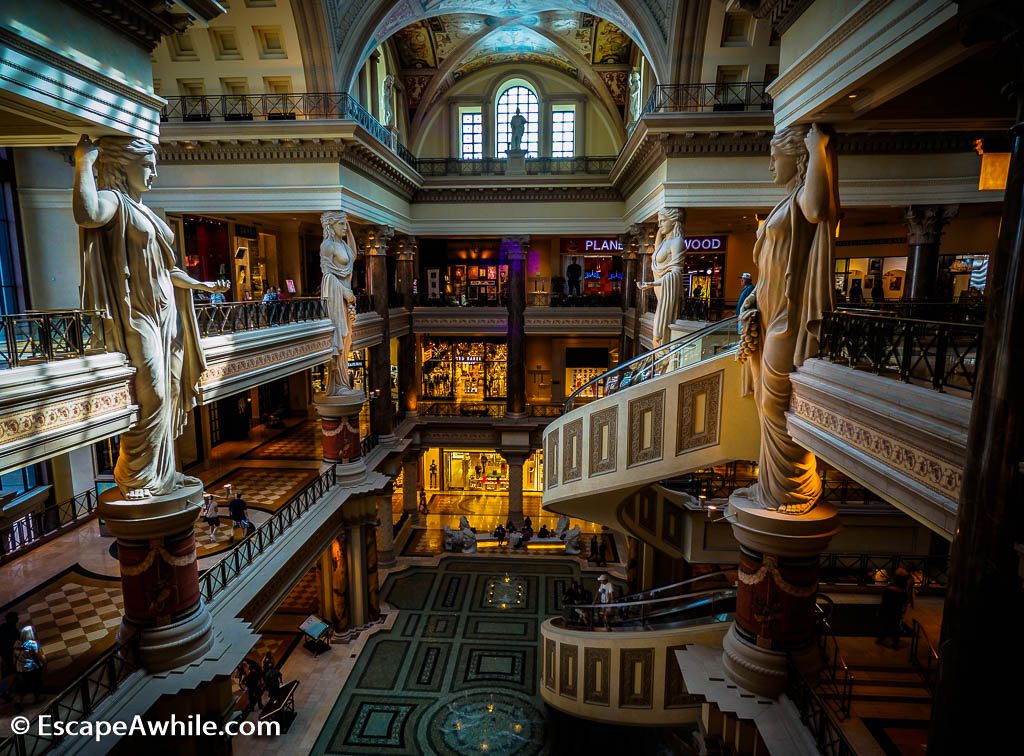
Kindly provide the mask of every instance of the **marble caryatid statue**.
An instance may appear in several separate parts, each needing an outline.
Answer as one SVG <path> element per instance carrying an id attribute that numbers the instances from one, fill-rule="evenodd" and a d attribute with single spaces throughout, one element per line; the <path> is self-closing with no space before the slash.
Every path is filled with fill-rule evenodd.
<path id="1" fill-rule="evenodd" d="M 633 70 L 629 75 L 628 79 L 629 93 L 629 123 L 634 123 L 640 118 L 641 112 L 641 78 L 638 70 Z"/>
<path id="2" fill-rule="evenodd" d="M 394 100 L 395 77 L 389 73 L 385 78 L 383 83 L 382 90 L 383 125 L 387 128 L 392 128 L 395 124 L 393 98 Z"/>
<path id="3" fill-rule="evenodd" d="M 154 146 L 145 140 L 126 137 L 101 137 L 94 142 L 83 135 L 75 151 L 75 184 L 72 202 L 75 221 L 85 230 L 82 260 L 82 308 L 102 311 L 108 349 L 125 353 L 134 370 L 134 399 L 138 406 L 138 421 L 120 437 L 120 451 L 113 475 L 121 494 L 130 501 L 173 494 L 189 483 L 176 469 L 174 441 L 182 432 L 196 403 L 198 383 L 205 367 L 191 291 L 222 292 L 229 288 L 225 282 L 202 282 L 192 279 L 176 264 L 172 232 L 165 222 L 139 201 L 157 175 Z"/>
<path id="4" fill-rule="evenodd" d="M 838 210 L 837 179 L 834 156 L 829 147 L 829 137 L 814 125 L 781 129 L 772 139 L 770 169 L 774 183 L 786 187 L 786 196 L 768 216 L 758 232 L 753 254 L 760 276 L 754 292 L 744 300 L 740 318 L 744 331 L 755 331 L 746 341 L 755 397 L 759 411 L 761 434 L 758 483 L 747 492 L 764 507 L 797 515 L 813 509 L 822 491 L 814 455 L 795 442 L 787 430 L 785 414 L 790 405 L 792 371 L 818 352 L 819 327 L 823 314 L 832 308 L 834 233 Z"/>
<path id="5" fill-rule="evenodd" d="M 657 298 L 657 306 L 655 311 L 652 344 L 656 348 L 670 340 L 669 326 L 679 317 L 684 292 L 683 269 L 683 260 L 685 249 L 683 238 L 683 228 L 685 220 L 685 210 L 680 208 L 666 208 L 659 213 L 659 224 L 651 266 L 654 281 L 638 285 L 641 289 L 654 288 Z"/>
<path id="6" fill-rule="evenodd" d="M 320 215 L 324 238 L 320 248 L 320 256 L 322 273 L 321 294 L 327 315 L 334 325 L 334 333 L 332 341 L 332 359 L 327 394 L 335 396 L 353 392 L 348 360 L 353 338 L 354 323 L 356 319 L 356 299 L 352 286 L 352 277 L 357 248 L 344 211 L 328 211 Z"/>
<path id="7" fill-rule="evenodd" d="M 509 122 L 510 130 L 510 139 L 508 151 L 519 151 L 522 149 L 521 145 L 524 137 L 527 120 L 521 113 L 518 107 L 515 113 L 511 118 Z"/>

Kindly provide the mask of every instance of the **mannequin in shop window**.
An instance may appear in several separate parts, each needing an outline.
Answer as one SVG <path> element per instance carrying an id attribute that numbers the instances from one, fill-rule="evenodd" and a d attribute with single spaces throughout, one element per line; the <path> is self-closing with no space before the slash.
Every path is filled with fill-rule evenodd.
<path id="1" fill-rule="evenodd" d="M 352 276 L 357 248 L 344 211 L 327 211 L 321 217 L 324 238 L 320 248 L 320 256 L 322 273 L 321 294 L 327 315 L 334 325 L 334 333 L 332 339 L 332 360 L 327 391 L 328 395 L 335 396 L 353 393 L 348 358 L 351 348 L 356 311 L 356 299 L 352 286 Z"/>
<path id="2" fill-rule="evenodd" d="M 181 435 L 196 401 L 199 379 L 206 367 L 191 292 L 224 292 L 228 287 L 225 281 L 196 281 L 178 267 L 173 246 L 173 232 L 161 218 L 141 203 L 142 194 L 150 189 L 157 175 L 154 146 L 145 140 L 126 137 L 103 137 L 94 142 L 84 135 L 76 148 L 73 211 L 76 222 L 84 229 L 82 264 L 82 308 L 102 311 L 108 349 L 124 353 L 135 370 L 133 397 L 138 406 L 138 421 L 120 436 L 120 451 L 113 477 L 126 500 L 141 500 L 171 494 L 182 487 L 199 483 L 176 471 L 175 439 Z"/>
<path id="3" fill-rule="evenodd" d="M 670 340 L 669 326 L 679 317 L 684 290 L 683 258 L 684 254 L 683 232 L 685 220 L 685 210 L 680 208 L 666 208 L 659 213 L 659 227 L 655 242 L 655 250 L 652 261 L 653 283 L 637 283 L 641 290 L 653 288 L 657 297 L 657 304 L 654 320 L 652 344 L 656 348 Z"/>

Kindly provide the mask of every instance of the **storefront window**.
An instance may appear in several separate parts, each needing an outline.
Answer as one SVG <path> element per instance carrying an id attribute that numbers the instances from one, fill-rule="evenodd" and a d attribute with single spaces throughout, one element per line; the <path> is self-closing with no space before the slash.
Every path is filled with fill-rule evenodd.
<path id="1" fill-rule="evenodd" d="M 566 349 L 565 385 L 567 394 L 573 394 L 607 371 L 610 365 L 610 356 L 607 348 L 571 347 Z M 603 395 L 601 386 L 594 384 L 581 393 L 578 398 L 587 399 L 598 398 Z"/>
<path id="2" fill-rule="evenodd" d="M 561 244 L 560 281 L 553 286 L 552 304 L 556 306 L 578 304 L 577 298 L 587 298 L 587 304 L 607 304 L 611 306 L 617 304 L 621 295 L 624 277 L 621 255 L 623 250 L 621 242 L 613 238 L 587 238 L 583 239 L 563 239 Z"/>
<path id="3" fill-rule="evenodd" d="M 467 342 L 450 339 L 425 338 L 422 343 L 422 373 L 421 396 L 425 398 L 453 400 L 458 403 L 503 400 L 507 393 L 506 375 L 507 344 L 496 340 Z"/>

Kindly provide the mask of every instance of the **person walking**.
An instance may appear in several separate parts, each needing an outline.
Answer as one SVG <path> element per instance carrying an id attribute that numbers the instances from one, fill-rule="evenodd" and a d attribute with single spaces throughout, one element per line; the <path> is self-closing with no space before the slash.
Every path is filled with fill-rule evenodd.
<path id="1" fill-rule="evenodd" d="M 36 639 L 34 629 L 30 624 L 21 629 L 20 637 L 15 649 L 15 663 L 17 671 L 17 686 L 23 702 L 26 695 L 32 694 L 32 703 L 39 703 L 43 671 L 46 665 L 46 659 Z"/>
<path id="2" fill-rule="evenodd" d="M 217 542 L 216 534 L 220 525 L 220 519 L 218 511 L 218 504 L 213 494 L 204 494 L 204 500 L 203 519 L 209 529 L 209 539 L 212 544 Z"/>
<path id="3" fill-rule="evenodd" d="M 237 490 L 234 497 L 229 503 L 229 513 L 233 523 L 233 540 L 235 537 L 235 531 L 242 529 L 246 536 L 252 526 L 247 517 L 247 506 L 240 490 Z"/>
<path id="4" fill-rule="evenodd" d="M 902 620 L 904 612 L 908 604 L 913 606 L 913 581 L 908 571 L 900 566 L 894 574 L 883 592 L 879 609 L 880 627 L 880 634 L 876 642 L 884 646 L 886 639 L 892 638 L 892 648 L 898 650 L 900 646 L 900 638 L 902 634 Z"/>
<path id="5" fill-rule="evenodd" d="M 603 619 L 606 630 L 610 630 L 610 623 L 614 613 L 614 608 L 610 605 L 614 603 L 615 599 L 614 588 L 611 584 L 607 574 L 602 574 L 598 579 L 598 604 L 607 605 L 602 611 Z"/>
<path id="6" fill-rule="evenodd" d="M 755 286 L 752 281 L 752 277 L 750 273 L 745 272 L 740 277 L 742 288 L 740 292 L 736 309 L 736 317 L 740 316 L 743 304 L 747 297 L 751 295 L 755 290 Z M 742 321 L 738 325 L 738 333 L 742 334 Z"/>

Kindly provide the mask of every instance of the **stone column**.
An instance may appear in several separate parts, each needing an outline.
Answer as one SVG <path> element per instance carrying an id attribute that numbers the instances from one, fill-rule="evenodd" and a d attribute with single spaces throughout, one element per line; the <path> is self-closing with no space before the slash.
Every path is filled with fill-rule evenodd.
<path id="1" fill-rule="evenodd" d="M 513 521 L 519 527 L 523 521 L 523 465 L 530 453 L 516 452 L 502 452 L 502 455 L 508 466 L 508 473 L 509 489 L 508 493 L 509 507 L 507 520 Z"/>
<path id="2" fill-rule="evenodd" d="M 402 306 L 407 310 L 411 311 L 415 305 L 413 291 L 413 283 L 416 276 L 415 267 L 416 241 L 414 237 L 403 237 L 397 243 L 397 287 Z"/>
<path id="3" fill-rule="evenodd" d="M 635 307 L 636 297 L 636 289 L 637 253 L 633 246 L 634 240 L 633 235 L 625 235 L 621 237 L 625 251 L 623 252 L 624 270 L 622 292 L 622 310 L 625 315 L 631 307 Z M 623 327 L 620 342 L 619 363 L 623 363 L 632 357 L 635 347 L 632 333 L 627 334 L 625 327 Z M 639 318 L 639 313 L 635 313 L 635 320 Z"/>
<path id="4" fill-rule="evenodd" d="M 347 555 L 347 541 L 343 532 L 332 540 L 329 550 L 331 561 L 332 610 L 330 620 L 336 632 L 348 629 L 350 620 L 349 601 L 349 579 Z"/>
<path id="5" fill-rule="evenodd" d="M 819 559 L 832 537 L 841 528 L 836 508 L 821 501 L 808 514 L 792 515 L 766 509 L 742 495 L 732 494 L 728 504 L 734 517 L 733 532 L 741 547 L 735 620 L 724 640 L 723 663 L 729 677 L 740 686 L 759 695 L 776 697 L 785 691 L 788 672 L 787 660 L 791 655 L 799 666 L 812 667 L 816 661 L 814 605 L 818 584 Z"/>
<path id="6" fill-rule="evenodd" d="M 203 484 L 195 478 L 185 477 L 183 486 L 175 492 L 138 501 L 125 501 L 116 487 L 100 495 L 98 511 L 117 540 L 125 614 L 118 634 L 120 640 L 139 633 L 141 663 L 151 672 L 167 671 L 202 657 L 213 645 L 212 618 L 200 595 L 194 532 L 194 527 L 203 503 Z"/>
<path id="7" fill-rule="evenodd" d="M 361 455 L 359 416 L 362 405 L 367 401 L 365 395 L 354 392 L 350 394 L 334 395 L 320 394 L 314 400 L 314 404 L 320 417 L 323 437 L 323 456 L 321 471 L 328 469 L 332 466 L 336 466 L 336 473 L 340 481 L 357 482 L 365 477 L 366 467 Z"/>
<path id="8" fill-rule="evenodd" d="M 633 334 L 632 357 L 639 356 L 644 350 L 640 345 L 641 318 L 646 311 L 647 292 L 638 290 L 636 283 L 645 280 L 649 282 L 652 277 L 649 270 L 651 255 L 653 254 L 657 228 L 656 224 L 647 223 L 645 224 L 633 224 L 630 228 L 630 234 L 633 236 L 637 251 L 637 257 L 632 294 L 635 311 Z"/>
<path id="9" fill-rule="evenodd" d="M 420 462 L 423 452 L 418 450 L 409 451 L 402 464 L 403 476 L 403 512 L 407 514 L 411 522 L 417 524 L 421 521 L 418 506 L 418 500 L 420 487 Z"/>
<path id="10" fill-rule="evenodd" d="M 979 695 L 996 678 L 1018 681 L 1024 673 L 1024 658 L 1018 632 L 1024 612 L 1024 510 L 1021 493 L 1024 488 L 1024 394 L 1018 385 L 1024 372 L 1024 142 L 1024 23 L 1018 3 L 1004 2 L 1004 24 L 992 25 L 987 6 L 961 4 L 959 21 L 967 34 L 1003 41 L 1005 79 L 1016 78 L 1004 89 L 1015 98 L 1016 121 L 1010 132 L 1012 145 L 998 241 L 989 265 L 984 332 L 977 358 L 978 367 L 942 623 L 938 687 L 932 710 L 928 752 L 932 756 L 969 753 L 997 753 L 1020 738 L 1019 694 Z"/>
<path id="11" fill-rule="evenodd" d="M 393 497 L 393 483 L 390 482 L 384 486 L 382 493 L 377 497 L 377 516 L 379 523 L 377 530 L 377 551 L 380 567 L 392 567 L 396 563 L 394 530 L 394 523 L 392 507 Z"/>
<path id="12" fill-rule="evenodd" d="M 938 264 L 941 237 L 943 228 L 950 219 L 955 218 L 958 212 L 958 205 L 930 205 L 928 206 L 912 206 L 907 209 L 905 216 L 908 234 L 908 258 L 903 298 L 909 300 L 937 298 Z"/>
<path id="13" fill-rule="evenodd" d="M 506 286 L 506 298 L 508 313 L 507 337 L 508 343 L 506 416 L 512 418 L 526 417 L 525 313 L 525 270 L 529 236 L 511 236 L 503 238 L 501 245 L 501 257 L 507 261 L 509 271 Z"/>
<path id="14" fill-rule="evenodd" d="M 374 398 L 371 404 L 371 429 L 382 439 L 390 439 L 393 435 L 393 414 L 390 383 L 390 329 L 386 255 L 388 243 L 394 234 L 394 228 L 386 227 L 373 227 L 367 232 L 364 245 L 366 252 L 368 277 L 375 310 L 382 319 L 382 342 L 370 348 L 370 366 L 369 385 Z"/>
<path id="15" fill-rule="evenodd" d="M 381 120 L 381 105 L 380 101 L 381 93 L 379 83 L 379 68 L 380 56 L 379 52 L 375 51 L 369 57 L 369 80 L 368 84 L 369 92 L 369 102 L 366 108 L 371 111 L 373 117 L 379 121 Z"/>
<path id="16" fill-rule="evenodd" d="M 347 585 L 347 601 L 349 624 L 352 628 L 362 626 L 376 617 L 371 610 L 371 594 L 376 593 L 376 541 L 374 533 L 378 502 L 374 496 L 364 495 L 351 498 L 344 505 L 343 540 Z"/>

